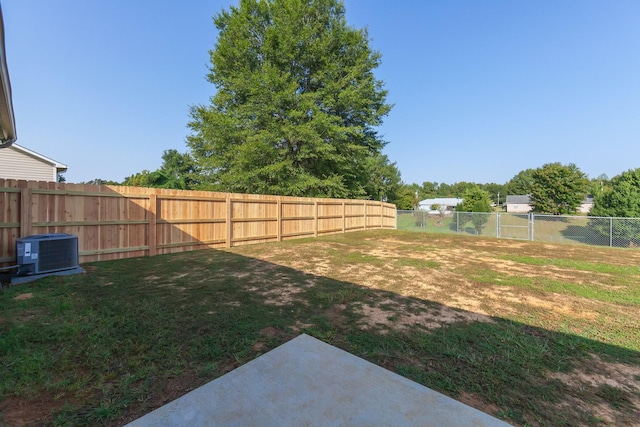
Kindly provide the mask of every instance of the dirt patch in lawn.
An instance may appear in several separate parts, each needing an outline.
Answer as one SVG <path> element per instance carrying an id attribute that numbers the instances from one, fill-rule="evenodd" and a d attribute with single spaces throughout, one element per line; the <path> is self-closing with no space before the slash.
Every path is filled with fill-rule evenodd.
<path id="1" fill-rule="evenodd" d="M 466 404 L 488 414 L 495 415 L 501 410 L 497 405 L 485 402 L 481 397 L 473 393 L 463 392 L 456 398 L 461 402 Z"/>
<path id="2" fill-rule="evenodd" d="M 607 423 L 614 425 L 625 425 L 640 426 L 640 420 L 640 373 L 640 366 L 631 366 L 623 364 L 606 362 L 596 355 L 591 355 L 591 359 L 580 365 L 579 369 L 564 373 L 560 372 L 550 373 L 547 377 L 560 381 L 572 389 L 581 391 L 591 395 L 589 404 L 573 396 L 567 395 L 564 400 L 557 404 L 558 410 L 571 410 L 578 408 L 590 412 Z M 631 412 L 635 412 L 636 416 L 629 417 L 629 409 L 622 411 L 623 406 L 631 408 Z"/>
<path id="3" fill-rule="evenodd" d="M 2 414 L 2 418 L 0 418 L 0 425 L 15 426 L 40 425 L 40 420 L 45 419 L 61 409 L 67 403 L 62 399 L 56 399 L 52 396 L 45 393 L 39 394 L 35 400 L 29 400 L 12 396 L 6 397 L 0 402 L 0 414 Z"/>
<path id="4" fill-rule="evenodd" d="M 13 299 L 17 300 L 25 300 L 33 298 L 34 294 L 32 293 L 25 293 L 18 295 Z"/>
<path id="5" fill-rule="evenodd" d="M 405 304 L 391 299 L 387 299 L 379 302 L 375 307 L 365 303 L 353 310 L 363 318 L 357 323 L 362 329 L 367 330 L 374 328 L 383 327 L 382 334 L 389 330 L 404 331 L 414 327 L 431 330 L 452 323 L 467 321 L 493 322 L 490 317 L 480 314 L 463 311 L 457 311 L 446 306 L 432 307 L 419 307 L 409 304 Z"/>
<path id="6" fill-rule="evenodd" d="M 602 385 L 606 385 L 628 391 L 633 392 L 640 392 L 640 383 L 633 379 L 640 377 L 640 366 L 631 366 L 618 363 L 609 363 L 602 360 L 596 355 L 592 355 L 592 360 L 588 363 L 584 365 L 584 369 L 576 370 L 566 373 L 559 372 L 550 374 L 549 377 L 557 379 L 572 387 L 582 387 L 587 386 L 598 387 Z M 637 405 L 640 411 L 640 400 Z"/>

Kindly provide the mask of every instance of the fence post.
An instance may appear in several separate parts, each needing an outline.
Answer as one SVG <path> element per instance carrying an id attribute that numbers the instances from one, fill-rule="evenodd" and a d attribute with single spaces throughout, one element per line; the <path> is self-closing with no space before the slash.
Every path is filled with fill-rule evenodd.
<path id="1" fill-rule="evenodd" d="M 152 257 L 156 255 L 157 247 L 157 235 L 156 237 L 157 229 L 157 213 L 158 199 L 156 194 L 149 194 L 149 217 L 148 242 L 148 256 Z"/>
<path id="2" fill-rule="evenodd" d="M 365 200 L 364 205 L 364 230 L 368 229 L 367 228 L 367 203 Z"/>
<path id="3" fill-rule="evenodd" d="M 496 212 L 496 237 L 499 238 L 500 238 L 500 213 Z"/>
<path id="4" fill-rule="evenodd" d="M 534 241 L 534 221 L 535 215 L 532 213 L 530 213 L 530 229 L 531 241 Z"/>
<path id="5" fill-rule="evenodd" d="M 277 240 L 278 242 L 282 241 L 282 204 L 281 199 L 279 196 L 277 199 Z"/>
<path id="6" fill-rule="evenodd" d="M 456 213 L 456 232 L 458 233 L 460 232 L 459 227 L 459 214 L 456 210 L 455 215 Z"/>
<path id="7" fill-rule="evenodd" d="M 346 231 L 346 208 L 344 200 L 342 202 L 342 220 L 343 218 L 342 225 L 342 233 L 345 233 Z"/>
<path id="8" fill-rule="evenodd" d="M 232 203 L 230 194 L 227 194 L 226 197 L 226 240 L 226 247 L 229 248 L 231 247 L 232 233 L 232 227 L 233 225 L 231 220 L 232 212 Z"/>
<path id="9" fill-rule="evenodd" d="M 384 207 L 382 203 L 382 202 L 379 203 L 380 209 L 380 228 L 383 229 L 384 227 Z"/>
<path id="10" fill-rule="evenodd" d="M 610 226 L 610 247 L 612 247 L 613 239 L 613 217 L 609 218 Z"/>
<path id="11" fill-rule="evenodd" d="M 24 237 L 28 236 L 32 234 L 32 211 L 31 207 L 32 203 L 32 188 L 21 188 L 20 193 L 20 237 Z"/>
<path id="12" fill-rule="evenodd" d="M 318 237 L 318 201 L 316 200 L 314 200 L 314 237 Z"/>

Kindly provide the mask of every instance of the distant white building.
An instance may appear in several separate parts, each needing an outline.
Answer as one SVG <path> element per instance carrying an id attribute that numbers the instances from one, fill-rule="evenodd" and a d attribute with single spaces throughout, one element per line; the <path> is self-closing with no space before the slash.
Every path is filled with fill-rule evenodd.
<path id="1" fill-rule="evenodd" d="M 459 198 L 435 198 L 431 199 L 426 199 L 419 202 L 418 209 L 426 211 L 431 214 L 450 214 L 454 210 L 456 206 L 463 202 L 463 199 Z"/>
<path id="2" fill-rule="evenodd" d="M 530 195 L 507 195 L 505 203 L 506 211 L 510 213 L 529 213 L 533 208 L 530 202 Z M 594 197 L 589 195 L 581 203 L 577 208 L 577 212 L 581 213 L 588 214 L 594 204 Z"/>
<path id="3" fill-rule="evenodd" d="M 530 195 L 507 195 L 505 200 L 506 212 L 513 213 L 527 213 L 531 211 L 532 207 L 530 203 Z"/>

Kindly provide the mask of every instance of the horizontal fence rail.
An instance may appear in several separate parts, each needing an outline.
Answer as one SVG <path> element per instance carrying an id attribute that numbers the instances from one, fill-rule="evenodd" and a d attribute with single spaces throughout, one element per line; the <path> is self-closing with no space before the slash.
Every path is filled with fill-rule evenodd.
<path id="1" fill-rule="evenodd" d="M 421 210 L 410 211 L 397 210 L 397 229 L 423 232 L 460 234 L 495 237 L 509 239 L 617 247 L 635 248 L 640 246 L 640 218 L 591 217 L 587 216 L 565 216 L 529 213 L 507 213 L 501 212 L 479 213 L 454 212 L 447 214 L 434 214 Z"/>
<path id="2" fill-rule="evenodd" d="M 228 247 L 379 228 L 394 229 L 396 224 L 396 206 L 391 204 L 367 200 L 351 200 L 240 194 L 114 186 L 105 186 L 10 180 L 0 179 L 0 265 L 15 264 L 15 242 L 17 238 L 36 234 L 55 233 L 70 233 L 78 236 L 80 261 L 84 262 L 145 256 L 207 248 Z"/>

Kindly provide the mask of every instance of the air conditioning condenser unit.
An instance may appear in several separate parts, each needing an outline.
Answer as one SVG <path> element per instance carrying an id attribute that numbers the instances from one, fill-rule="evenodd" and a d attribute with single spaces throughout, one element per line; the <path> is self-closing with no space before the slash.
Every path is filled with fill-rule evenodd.
<path id="1" fill-rule="evenodd" d="M 84 271 L 79 265 L 78 236 L 62 233 L 55 234 L 40 234 L 17 239 L 16 244 L 17 265 L 18 271 L 11 280 L 12 284 L 21 283 L 52 274 L 60 275 L 80 273 Z"/>

